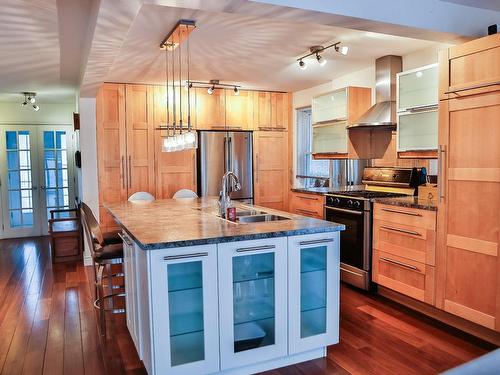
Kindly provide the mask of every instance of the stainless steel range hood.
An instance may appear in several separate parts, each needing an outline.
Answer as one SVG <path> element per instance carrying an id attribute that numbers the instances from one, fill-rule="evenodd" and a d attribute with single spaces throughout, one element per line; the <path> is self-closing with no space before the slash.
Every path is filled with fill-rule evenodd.
<path id="1" fill-rule="evenodd" d="M 376 77 L 376 103 L 353 124 L 348 126 L 349 129 L 361 128 L 388 129 L 392 130 L 396 128 L 396 74 L 402 71 L 402 58 L 399 56 L 388 55 L 377 59 L 375 63 Z"/>

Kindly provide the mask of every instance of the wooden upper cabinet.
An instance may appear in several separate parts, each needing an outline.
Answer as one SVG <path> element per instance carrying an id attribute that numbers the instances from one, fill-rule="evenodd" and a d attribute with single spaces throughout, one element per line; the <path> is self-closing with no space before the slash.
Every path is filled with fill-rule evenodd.
<path id="1" fill-rule="evenodd" d="M 196 98 L 196 111 L 197 129 L 203 130 L 218 129 L 224 129 L 226 124 L 225 95 L 225 90 L 221 89 L 217 89 L 210 95 L 208 93 L 206 88 L 195 88 Z"/>
<path id="2" fill-rule="evenodd" d="M 254 185 L 255 189 L 254 193 L 255 203 L 266 207 L 282 210 L 287 210 L 288 185 L 287 181 L 288 169 L 288 138 L 287 133 L 274 131 L 259 131 L 254 133 Z"/>
<path id="3" fill-rule="evenodd" d="M 225 124 L 228 129 L 236 129 L 251 130 L 253 126 L 253 117 L 254 113 L 253 106 L 253 92 L 244 90 L 239 90 L 239 94 L 237 96 L 233 89 L 225 89 Z"/>
<path id="4" fill-rule="evenodd" d="M 136 85 L 126 84 L 126 111 L 127 155 L 126 161 L 127 169 L 127 195 L 129 196 L 138 191 L 144 191 L 155 195 L 154 154 L 154 135 L 153 110 L 153 87 L 149 85 Z"/>
<path id="5" fill-rule="evenodd" d="M 271 125 L 274 130 L 281 131 L 287 131 L 291 114 L 291 97 L 288 93 L 275 92 L 271 92 Z"/>
<path id="6" fill-rule="evenodd" d="M 500 90 L 500 34 L 494 34 L 442 51 L 439 56 L 439 87 L 440 99 L 455 98 L 482 93 Z"/>
<path id="7" fill-rule="evenodd" d="M 166 94 L 167 90 L 164 85 L 153 86 L 154 98 L 153 120 L 156 128 L 166 126 L 168 122 L 171 127 L 174 121 L 174 96 L 172 87 L 169 87 L 168 104 Z M 175 117 L 177 129 L 180 125 L 179 120 L 181 116 L 180 110 L 181 106 L 181 95 L 182 97 L 182 128 L 187 130 L 189 117 L 190 114 L 191 128 L 196 130 L 196 93 L 195 89 L 191 89 L 189 92 L 184 88 L 175 87 L 175 97 L 176 109 Z M 190 99 L 189 106 L 188 103 L 188 95 Z M 167 114 L 167 103 L 168 105 L 168 117 Z"/>
<path id="8" fill-rule="evenodd" d="M 99 218 L 104 231 L 106 231 L 116 227 L 115 222 L 104 207 L 104 203 L 110 203 L 119 202 L 127 199 L 126 143 L 125 106 L 125 84 L 111 84 L 105 83 L 99 90 L 96 99 L 96 117 L 98 173 L 99 205 Z"/>
<path id="9" fill-rule="evenodd" d="M 254 93 L 254 130 L 268 130 L 272 129 L 271 116 L 271 92 L 266 92 L 258 91 Z"/>

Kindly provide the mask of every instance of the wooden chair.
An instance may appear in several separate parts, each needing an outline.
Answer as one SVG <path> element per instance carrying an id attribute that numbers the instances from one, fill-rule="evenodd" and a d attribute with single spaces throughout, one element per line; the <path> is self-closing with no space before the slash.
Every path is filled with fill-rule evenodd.
<path id="1" fill-rule="evenodd" d="M 58 209 L 50 211 L 50 218 L 48 221 L 48 230 L 50 238 L 52 260 L 54 263 L 59 262 L 82 260 L 82 252 L 83 248 L 82 243 L 82 228 L 78 208 L 74 208 L 72 209 Z M 67 213 L 69 217 L 57 217 L 63 213 Z"/>

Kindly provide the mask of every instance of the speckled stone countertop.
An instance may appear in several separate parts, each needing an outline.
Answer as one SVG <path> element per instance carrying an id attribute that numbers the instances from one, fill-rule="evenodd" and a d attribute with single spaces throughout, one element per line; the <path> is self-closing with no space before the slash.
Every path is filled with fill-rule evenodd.
<path id="1" fill-rule="evenodd" d="M 299 187 L 290 189 L 294 192 L 303 193 L 315 194 L 322 195 L 329 194 L 341 191 L 359 190 L 364 189 L 365 185 L 349 185 L 351 186 L 331 187 L 317 187 L 301 188 Z"/>
<path id="2" fill-rule="evenodd" d="M 405 197 L 394 197 L 378 198 L 371 200 L 375 203 L 380 203 L 390 205 L 405 207 L 411 208 L 422 209 L 432 211 L 437 211 L 437 203 L 435 200 L 423 199 L 416 197 L 410 196 Z"/>
<path id="3" fill-rule="evenodd" d="M 245 240 L 328 232 L 345 230 L 345 225 L 306 217 L 262 207 L 233 203 L 241 209 L 253 209 L 290 218 L 286 220 L 251 223 L 233 223 L 216 216 L 217 208 L 217 200 L 213 198 L 198 198 L 196 199 L 179 199 L 157 200 L 153 202 L 124 202 L 105 205 L 117 222 L 139 245 L 144 250 L 207 244 Z"/>

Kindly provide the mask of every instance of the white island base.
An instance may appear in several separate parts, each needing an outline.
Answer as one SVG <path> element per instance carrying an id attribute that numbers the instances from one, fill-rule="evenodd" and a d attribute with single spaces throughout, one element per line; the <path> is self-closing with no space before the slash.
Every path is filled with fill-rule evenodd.
<path id="1" fill-rule="evenodd" d="M 179 374 L 251 374 L 326 356 L 326 346 L 339 342 L 339 231 L 182 247 L 142 250 L 124 230 L 124 264 L 126 295 L 127 325 L 139 355 L 150 375 Z"/>

